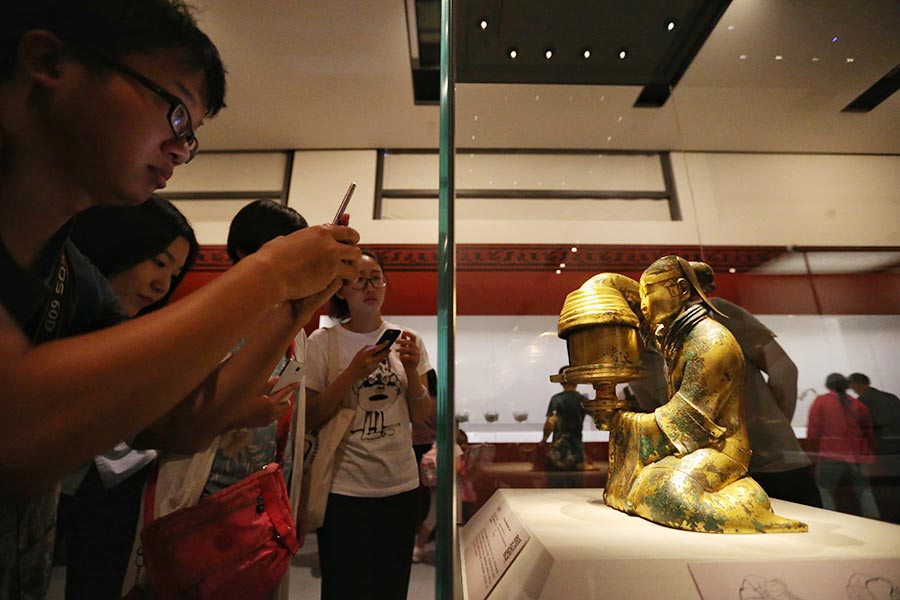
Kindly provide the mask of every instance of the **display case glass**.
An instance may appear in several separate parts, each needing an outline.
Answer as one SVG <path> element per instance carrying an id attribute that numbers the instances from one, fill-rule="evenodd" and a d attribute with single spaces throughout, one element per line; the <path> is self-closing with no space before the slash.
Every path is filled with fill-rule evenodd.
<path id="1" fill-rule="evenodd" d="M 900 401 L 865 388 L 900 394 L 900 231 L 900 97 L 896 74 L 900 40 L 885 23 L 900 23 L 897 4 L 877 1 L 866 9 L 835 2 L 796 3 L 736 1 L 719 3 L 605 3 L 594 5 L 452 3 L 455 18 L 441 40 L 454 48 L 450 87 L 442 98 L 442 118 L 453 120 L 440 145 L 452 158 L 453 186 L 442 179 L 446 221 L 439 250 L 453 261 L 453 294 L 439 298 L 447 334 L 437 350 L 453 362 L 452 380 L 442 382 L 440 401 L 453 410 L 438 452 L 451 453 L 451 428 L 465 433 L 456 488 L 439 481 L 439 493 L 460 503 L 459 519 L 445 508 L 444 522 L 465 522 L 501 488 L 574 488 L 596 490 L 600 500 L 609 465 L 609 436 L 550 377 L 571 363 L 566 340 L 559 338 L 558 323 L 567 296 L 598 273 L 616 273 L 635 279 L 658 258 L 672 254 L 708 264 L 714 272 L 713 304 L 728 314 L 745 363 L 744 410 L 754 456 L 749 469 L 773 498 L 813 504 L 820 495 L 827 509 L 900 523 Z M 643 373 L 617 383 L 615 394 L 635 411 L 651 412 L 669 399 L 663 359 L 643 354 Z M 438 202 L 407 197 L 383 205 L 394 216 L 438 214 Z M 390 158 L 398 172 L 440 157 L 402 154 Z M 582 382 L 573 391 L 593 399 L 596 389 Z"/>

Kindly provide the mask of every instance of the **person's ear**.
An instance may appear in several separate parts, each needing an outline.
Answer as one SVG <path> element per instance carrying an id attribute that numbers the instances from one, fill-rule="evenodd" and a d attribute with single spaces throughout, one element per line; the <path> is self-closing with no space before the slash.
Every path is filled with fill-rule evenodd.
<path id="1" fill-rule="evenodd" d="M 25 33 L 19 41 L 18 54 L 22 67 L 31 80 L 46 88 L 55 88 L 61 76 L 62 71 L 61 67 L 65 53 L 65 45 L 59 37 L 48 31 L 36 28 Z"/>
<path id="2" fill-rule="evenodd" d="M 691 295 L 691 287 L 688 281 L 684 278 L 679 278 L 677 281 L 679 296 L 686 299 L 689 299 Z"/>

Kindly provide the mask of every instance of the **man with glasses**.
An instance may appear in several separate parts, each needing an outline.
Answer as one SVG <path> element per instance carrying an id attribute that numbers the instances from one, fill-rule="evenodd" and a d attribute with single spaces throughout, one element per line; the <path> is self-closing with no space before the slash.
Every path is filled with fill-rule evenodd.
<path id="1" fill-rule="evenodd" d="M 296 300 L 323 303 L 344 280 L 358 275 L 357 232 L 343 226 L 314 227 L 276 240 L 185 300 L 149 316 L 89 334 L 117 318 L 105 281 L 67 240 L 68 224 L 77 213 L 94 205 L 133 206 L 165 186 L 175 168 L 191 160 L 199 149 L 195 131 L 224 106 L 225 71 L 215 46 L 197 26 L 188 8 L 179 0 L 29 0 L 0 3 L 0 278 L 0 574 L 0 598 L 43 598 L 47 588 L 55 518 L 56 482 L 91 457 L 136 434 L 182 402 L 203 401 L 203 391 L 215 385 L 219 359 L 275 305 Z M 292 323 L 285 335 L 291 337 L 303 324 Z"/>
<path id="2" fill-rule="evenodd" d="M 99 53 L 93 53 L 94 57 L 103 64 L 131 78 L 155 93 L 169 105 L 167 116 L 172 132 L 177 138 L 183 141 L 189 153 L 188 157 L 184 162 L 190 162 L 196 155 L 200 146 L 194 132 L 189 110 L 181 99 L 167 91 L 150 79 L 125 65 Z"/>

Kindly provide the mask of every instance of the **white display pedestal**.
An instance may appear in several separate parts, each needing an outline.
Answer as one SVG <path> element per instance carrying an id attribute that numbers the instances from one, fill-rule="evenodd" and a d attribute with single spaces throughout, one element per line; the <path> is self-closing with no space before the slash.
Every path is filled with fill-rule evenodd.
<path id="1" fill-rule="evenodd" d="M 504 501 L 532 536 L 489 595 L 490 600 L 511 599 L 698 600 L 702 597 L 695 583 L 688 564 L 729 562 L 748 566 L 747 573 L 765 574 L 765 565 L 795 563 L 810 572 L 810 561 L 821 561 L 820 568 L 828 571 L 838 561 L 861 561 L 867 565 L 871 559 L 886 559 L 890 577 L 900 587 L 900 526 L 773 499 L 776 514 L 808 523 L 809 533 L 728 535 L 687 532 L 667 528 L 609 508 L 602 501 L 601 489 L 499 489 L 460 531 L 460 558 L 467 545 L 486 525 L 485 520 Z M 794 591 L 803 600 L 815 600 Z"/>

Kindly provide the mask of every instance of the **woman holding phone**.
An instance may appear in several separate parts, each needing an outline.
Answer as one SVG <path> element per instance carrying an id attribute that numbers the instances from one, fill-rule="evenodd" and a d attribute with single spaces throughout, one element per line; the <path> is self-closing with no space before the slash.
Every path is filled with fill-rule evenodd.
<path id="1" fill-rule="evenodd" d="M 412 449 L 411 418 L 425 418 L 433 402 L 428 392 L 426 374 L 431 367 L 424 344 L 414 331 L 385 322 L 381 314 L 388 283 L 381 260 L 373 253 L 363 249 L 359 277 L 347 283 L 331 298 L 330 316 L 341 324 L 313 332 L 307 345 L 307 428 L 315 428 L 326 422 L 342 406 L 355 410 L 352 422 L 335 455 L 334 474 L 323 525 L 317 532 L 323 599 L 368 598 L 393 600 L 406 597 L 409 579 L 416 522 L 416 493 L 419 483 L 418 466 Z M 394 342 L 378 340 L 391 328 L 402 332 Z"/>

